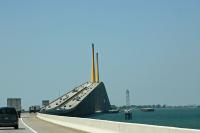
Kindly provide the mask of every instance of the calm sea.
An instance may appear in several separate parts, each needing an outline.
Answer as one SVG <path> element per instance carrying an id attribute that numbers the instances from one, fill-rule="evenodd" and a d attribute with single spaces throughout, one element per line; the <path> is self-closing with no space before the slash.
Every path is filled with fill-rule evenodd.
<path id="1" fill-rule="evenodd" d="M 107 120 L 124 122 L 133 123 L 149 124 L 152 125 L 168 126 L 184 128 L 200 129 L 200 108 L 165 108 L 163 109 L 155 109 L 155 112 L 143 112 L 139 110 L 133 110 L 133 119 L 131 120 L 126 120 L 124 119 L 124 115 L 123 113 L 109 114 L 96 114 L 89 117 L 93 119 L 98 119 Z"/>

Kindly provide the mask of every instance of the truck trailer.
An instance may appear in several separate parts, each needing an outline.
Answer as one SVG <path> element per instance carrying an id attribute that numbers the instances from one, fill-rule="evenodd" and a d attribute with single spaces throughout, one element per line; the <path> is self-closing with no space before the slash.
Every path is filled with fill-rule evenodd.
<path id="1" fill-rule="evenodd" d="M 7 101 L 7 107 L 14 107 L 16 110 L 18 114 L 19 119 L 21 116 L 21 98 L 8 98 Z"/>

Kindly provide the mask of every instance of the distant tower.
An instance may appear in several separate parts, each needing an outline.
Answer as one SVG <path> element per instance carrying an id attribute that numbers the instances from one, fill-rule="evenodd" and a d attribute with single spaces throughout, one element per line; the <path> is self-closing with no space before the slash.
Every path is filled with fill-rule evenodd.
<path id="1" fill-rule="evenodd" d="M 96 70 L 95 68 L 96 72 L 96 82 L 99 83 L 99 66 L 98 53 L 96 53 Z"/>
<path id="2" fill-rule="evenodd" d="M 92 44 L 92 62 L 91 75 L 91 82 L 94 83 L 95 83 L 95 67 L 94 54 L 94 44 Z"/>
<path id="3" fill-rule="evenodd" d="M 130 105 L 130 101 L 129 90 L 127 88 L 126 93 L 126 106 L 129 107 Z"/>

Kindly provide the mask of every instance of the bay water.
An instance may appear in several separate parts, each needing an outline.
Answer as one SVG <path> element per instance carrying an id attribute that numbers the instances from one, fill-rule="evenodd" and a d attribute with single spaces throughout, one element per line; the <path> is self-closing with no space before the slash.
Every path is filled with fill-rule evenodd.
<path id="1" fill-rule="evenodd" d="M 159 108 L 152 112 L 143 112 L 138 109 L 134 109 L 133 112 L 133 119 L 131 120 L 125 120 L 125 117 L 123 112 L 110 114 L 95 114 L 91 116 L 89 118 L 96 119 L 106 120 L 123 122 L 133 123 L 137 123 L 154 125 L 167 126 L 174 127 L 187 128 L 196 129 L 200 129 L 200 108 Z"/>

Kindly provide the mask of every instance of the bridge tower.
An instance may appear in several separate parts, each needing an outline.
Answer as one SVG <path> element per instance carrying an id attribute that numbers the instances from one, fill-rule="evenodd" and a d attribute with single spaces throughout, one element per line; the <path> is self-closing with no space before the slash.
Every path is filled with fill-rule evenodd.
<path id="1" fill-rule="evenodd" d="M 99 64 L 98 55 L 98 51 L 96 54 L 96 82 L 99 83 Z"/>
<path id="2" fill-rule="evenodd" d="M 92 44 L 92 62 L 91 75 L 91 82 L 94 83 L 95 83 L 96 79 L 95 81 L 95 67 L 94 54 L 94 44 Z"/>

